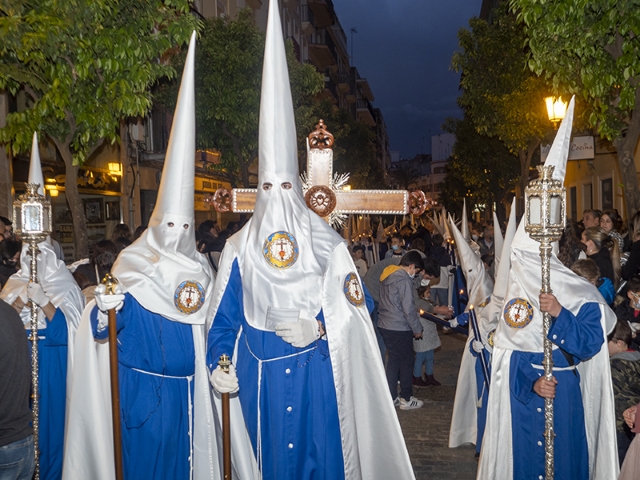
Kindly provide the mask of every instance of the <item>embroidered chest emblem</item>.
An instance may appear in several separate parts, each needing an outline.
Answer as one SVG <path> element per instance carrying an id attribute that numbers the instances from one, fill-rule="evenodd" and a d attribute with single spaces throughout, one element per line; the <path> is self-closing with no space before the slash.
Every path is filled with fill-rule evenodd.
<path id="1" fill-rule="evenodd" d="M 512 328 L 519 329 L 526 327 L 531 321 L 533 317 L 533 307 L 526 299 L 518 298 L 513 298 L 505 306 L 503 314 L 504 319 L 508 326 Z"/>
<path id="2" fill-rule="evenodd" d="M 299 248 L 295 237 L 289 233 L 284 231 L 280 231 L 272 234 L 265 240 L 263 248 L 263 256 L 272 267 L 279 269 L 286 269 L 290 267 L 297 261 L 299 254 Z"/>
<path id="3" fill-rule="evenodd" d="M 353 305 L 360 308 L 365 304 L 364 292 L 361 286 L 357 275 L 353 271 L 346 276 L 344 283 L 343 290 L 346 297 L 349 302 Z"/>
<path id="4" fill-rule="evenodd" d="M 183 281 L 177 288 L 174 295 L 174 304 L 179 311 L 185 314 L 191 314 L 200 310 L 203 305 L 205 298 L 205 294 L 203 286 L 195 281 Z"/>

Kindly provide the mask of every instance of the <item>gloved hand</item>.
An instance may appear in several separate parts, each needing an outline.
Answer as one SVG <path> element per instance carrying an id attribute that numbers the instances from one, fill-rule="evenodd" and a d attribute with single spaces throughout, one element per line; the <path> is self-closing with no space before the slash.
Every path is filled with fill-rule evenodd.
<path id="1" fill-rule="evenodd" d="M 115 289 L 116 293 L 112 295 L 106 293 L 106 286 L 100 283 L 95 290 L 95 299 L 96 305 L 101 312 L 106 312 L 109 310 L 114 309 L 118 311 L 122 308 L 124 301 L 124 296 L 123 291 L 120 285 L 116 285 Z"/>
<path id="2" fill-rule="evenodd" d="M 304 319 L 300 318 L 297 322 L 291 323 L 281 323 L 275 326 L 275 334 L 280 337 L 285 341 L 298 348 L 302 348 L 307 346 L 318 339 L 320 337 L 318 324 L 317 320 Z"/>
<path id="3" fill-rule="evenodd" d="M 484 348 L 484 346 L 482 342 L 477 340 L 473 340 L 472 343 L 472 347 L 475 352 L 480 353 Z"/>
<path id="4" fill-rule="evenodd" d="M 42 286 L 38 283 L 32 283 L 30 282 L 27 287 L 27 295 L 29 300 L 38 306 L 43 307 L 50 303 L 50 299 L 46 294 Z"/>
<path id="5" fill-rule="evenodd" d="M 211 373 L 210 378 L 211 385 L 220 393 L 236 393 L 239 389 L 239 385 L 234 365 L 229 365 L 229 373 L 225 373 L 219 366 Z"/>
<path id="6" fill-rule="evenodd" d="M 449 324 L 451 328 L 455 328 L 459 326 L 459 324 L 456 318 L 449 320 Z"/>

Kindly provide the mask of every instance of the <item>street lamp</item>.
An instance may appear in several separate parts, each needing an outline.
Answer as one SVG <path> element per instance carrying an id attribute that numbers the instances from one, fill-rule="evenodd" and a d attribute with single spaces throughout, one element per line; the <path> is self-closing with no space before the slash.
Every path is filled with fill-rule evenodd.
<path id="1" fill-rule="evenodd" d="M 545 166 L 541 165 L 537 167 L 540 177 L 531 181 L 525 189 L 525 231 L 536 241 L 540 243 L 541 271 L 541 293 L 552 293 L 550 285 L 550 262 L 552 250 L 552 243 L 560 239 L 565 225 L 566 207 L 565 189 L 562 182 L 552 178 L 555 166 Z M 545 456 L 546 476 L 547 480 L 553 480 L 554 472 L 554 456 L 553 399 L 545 398 L 544 406 L 545 430 Z M 552 342 L 547 338 L 551 324 L 551 315 L 547 312 L 543 312 L 543 358 L 544 375 L 546 379 L 551 381 L 553 376 Z"/>
<path id="2" fill-rule="evenodd" d="M 565 116 L 568 104 L 562 101 L 561 97 L 555 97 L 551 96 L 545 98 L 545 101 L 549 120 L 554 124 L 554 128 L 557 128 L 557 124 L 563 120 Z"/>
<path id="3" fill-rule="evenodd" d="M 27 183 L 27 192 L 16 199 L 13 204 L 14 227 L 17 235 L 29 244 L 30 266 L 30 283 L 37 283 L 37 264 L 38 244 L 46 239 L 51 234 L 52 220 L 51 204 L 44 196 L 38 193 L 41 185 L 34 183 Z M 31 301 L 31 320 L 30 324 L 32 348 L 32 406 L 34 447 L 35 455 L 35 467 L 34 478 L 39 480 L 39 413 L 38 362 L 38 306 Z"/>

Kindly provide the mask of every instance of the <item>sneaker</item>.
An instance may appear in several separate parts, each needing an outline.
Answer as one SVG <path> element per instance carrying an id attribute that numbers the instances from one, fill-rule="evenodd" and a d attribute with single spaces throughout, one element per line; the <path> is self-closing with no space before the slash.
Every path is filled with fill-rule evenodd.
<path id="1" fill-rule="evenodd" d="M 394 407 L 398 407 L 400 406 L 400 402 L 399 397 L 396 397 L 393 402 L 394 403 Z"/>
<path id="2" fill-rule="evenodd" d="M 423 401 L 419 400 L 412 396 L 411 396 L 409 400 L 408 401 L 402 398 L 399 399 L 399 408 L 402 410 L 407 410 L 421 408 L 423 405 Z"/>

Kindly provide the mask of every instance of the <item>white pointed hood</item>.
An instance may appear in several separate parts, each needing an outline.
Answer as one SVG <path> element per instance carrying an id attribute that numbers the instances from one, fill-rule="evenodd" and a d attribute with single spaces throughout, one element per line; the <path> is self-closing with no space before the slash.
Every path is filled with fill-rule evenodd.
<path id="1" fill-rule="evenodd" d="M 494 209 L 493 214 L 494 238 L 495 251 L 494 256 L 494 262 L 495 266 L 494 271 L 498 272 L 500 258 L 503 248 L 503 242 L 504 242 L 502 234 L 500 227 L 500 222 Z M 513 208 L 513 202 L 512 204 L 512 210 Z"/>
<path id="2" fill-rule="evenodd" d="M 463 200 L 463 206 L 461 224 L 461 233 L 464 239 L 467 243 L 471 242 L 470 230 L 469 230 L 466 201 L 466 197 Z"/>
<path id="3" fill-rule="evenodd" d="M 321 308 L 321 297 L 316 293 L 322 290 L 322 276 L 327 267 L 330 253 L 343 239 L 317 215 L 309 210 L 304 200 L 299 174 L 294 113 L 282 30 L 277 0 L 270 0 L 268 15 L 262 83 L 259 130 L 259 169 L 257 195 L 254 213 L 242 230 L 228 240 L 237 253 L 244 291 L 244 313 L 249 324 L 258 329 L 268 330 L 266 323 L 268 307 L 298 310 L 302 318 L 315 318 Z M 296 284 L 296 293 L 292 294 L 291 287 Z"/>
<path id="4" fill-rule="evenodd" d="M 482 261 L 479 256 L 475 254 L 471 247 L 463 238 L 462 234 L 450 217 L 449 227 L 455 241 L 459 263 L 462 269 L 466 279 L 468 296 L 468 305 L 472 305 L 477 308 L 486 305 L 486 301 L 491 294 L 493 287 L 493 281 L 486 270 Z M 481 311 L 478 308 L 477 312 Z"/>
<path id="5" fill-rule="evenodd" d="M 42 172 L 40 157 L 39 153 L 38 140 L 37 134 L 35 131 L 33 135 L 32 145 L 30 165 L 29 169 L 28 178 L 28 183 L 35 183 L 39 185 L 38 194 L 45 196 L 44 187 L 44 180 Z"/>
<path id="6" fill-rule="evenodd" d="M 214 280 L 214 276 L 206 259 L 196 250 L 194 208 L 195 148 L 195 95 L 194 88 L 195 32 L 193 32 L 186 58 L 156 204 L 145 232 L 131 245 L 121 252 L 113 266 L 112 272 L 129 293 L 146 309 L 174 321 L 189 324 L 205 324 Z"/>

